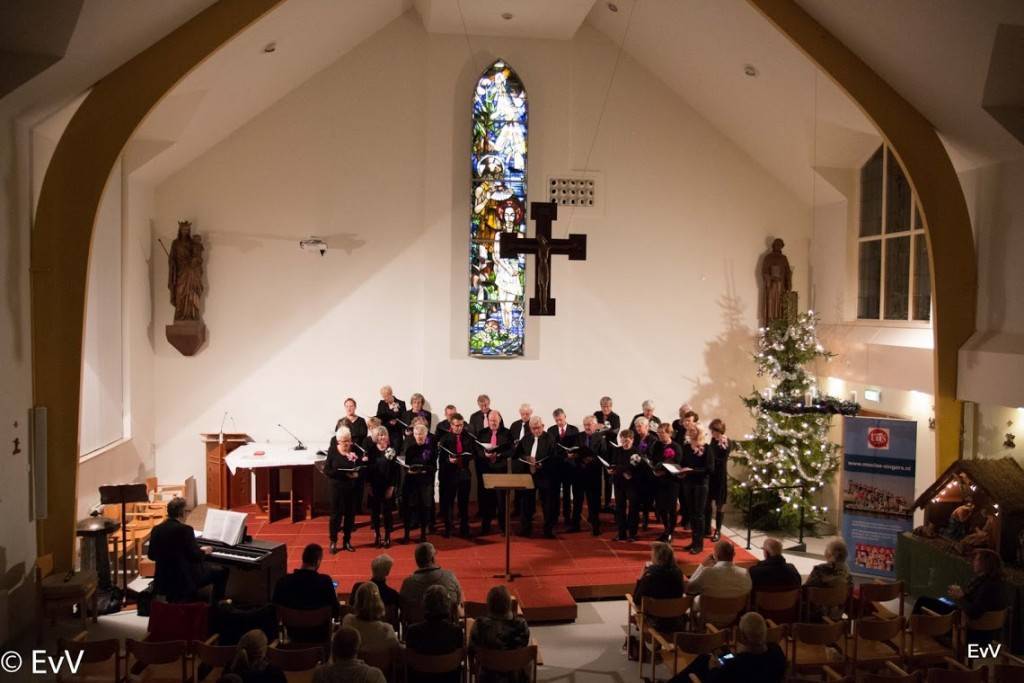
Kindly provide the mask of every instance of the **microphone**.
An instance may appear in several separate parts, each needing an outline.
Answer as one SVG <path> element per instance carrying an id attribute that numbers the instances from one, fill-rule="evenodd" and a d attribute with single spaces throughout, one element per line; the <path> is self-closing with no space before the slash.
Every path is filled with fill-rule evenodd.
<path id="1" fill-rule="evenodd" d="M 224 425 L 229 411 L 225 410 L 220 426 L 219 437 L 219 443 L 222 444 L 224 443 Z"/>
<path id="2" fill-rule="evenodd" d="M 293 449 L 297 451 L 306 450 L 306 447 L 298 437 L 280 423 L 276 425 L 283 430 L 296 440 L 297 444 Z"/>

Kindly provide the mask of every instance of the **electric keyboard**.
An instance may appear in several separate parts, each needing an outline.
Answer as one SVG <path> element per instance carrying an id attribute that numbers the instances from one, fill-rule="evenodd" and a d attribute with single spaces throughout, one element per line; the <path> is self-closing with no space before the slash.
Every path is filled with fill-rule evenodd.
<path id="1" fill-rule="evenodd" d="M 197 538 L 197 542 L 202 546 L 210 546 L 212 550 L 205 561 L 227 567 L 229 574 L 226 596 L 235 602 L 244 605 L 261 605 L 270 602 L 277 580 L 287 573 L 287 551 L 284 543 L 266 541 L 258 539 L 233 545 Z"/>

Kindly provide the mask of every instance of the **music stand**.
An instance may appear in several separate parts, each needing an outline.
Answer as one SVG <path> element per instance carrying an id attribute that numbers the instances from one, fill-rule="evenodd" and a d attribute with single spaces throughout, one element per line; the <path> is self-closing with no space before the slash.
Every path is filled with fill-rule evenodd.
<path id="1" fill-rule="evenodd" d="M 102 505 L 121 505 L 122 575 L 123 593 L 122 600 L 127 600 L 127 522 L 126 503 L 149 502 L 149 494 L 145 483 L 139 484 L 124 484 L 100 486 L 99 491 Z"/>
<path id="2" fill-rule="evenodd" d="M 511 492 L 515 490 L 530 490 L 534 489 L 533 477 L 529 474 L 483 473 L 483 483 L 485 488 L 502 491 L 505 496 L 505 574 L 494 575 L 494 578 L 504 578 L 507 582 L 522 574 L 513 574 L 510 569 L 511 515 Z"/>

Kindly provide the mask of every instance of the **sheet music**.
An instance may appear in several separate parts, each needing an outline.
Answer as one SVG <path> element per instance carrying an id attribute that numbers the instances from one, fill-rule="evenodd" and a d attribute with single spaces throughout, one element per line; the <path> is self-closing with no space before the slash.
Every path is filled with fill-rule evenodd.
<path id="1" fill-rule="evenodd" d="M 670 474 L 676 475 L 682 473 L 683 469 L 673 463 L 667 462 L 662 462 L 661 464 Z"/>
<path id="2" fill-rule="evenodd" d="M 614 466 L 609 463 L 602 457 L 601 456 L 597 456 L 598 459 L 602 465 L 606 468 L 611 468 Z"/>
<path id="3" fill-rule="evenodd" d="M 233 546 L 241 542 L 244 534 L 246 513 L 208 508 L 203 530 L 200 535 L 201 539 L 216 541 Z"/>

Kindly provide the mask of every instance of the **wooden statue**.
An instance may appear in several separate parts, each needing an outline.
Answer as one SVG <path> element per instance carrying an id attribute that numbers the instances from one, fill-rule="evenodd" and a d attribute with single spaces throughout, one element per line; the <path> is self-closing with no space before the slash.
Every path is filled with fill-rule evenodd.
<path id="1" fill-rule="evenodd" d="M 776 238 L 772 244 L 772 251 L 763 257 L 761 273 L 763 292 L 762 325 L 766 327 L 776 320 L 787 318 L 786 303 L 792 288 L 792 272 L 787 257 L 781 252 L 785 245 L 782 239 Z"/>
<path id="2" fill-rule="evenodd" d="M 202 346 L 206 337 L 206 328 L 201 319 L 200 306 L 203 289 L 203 257 L 204 247 L 200 237 L 191 233 L 191 222 L 181 220 L 178 225 L 178 234 L 172 243 L 168 256 L 168 286 L 170 297 L 170 302 L 174 307 L 174 323 L 165 327 L 168 341 L 184 355 L 191 356 Z"/>

